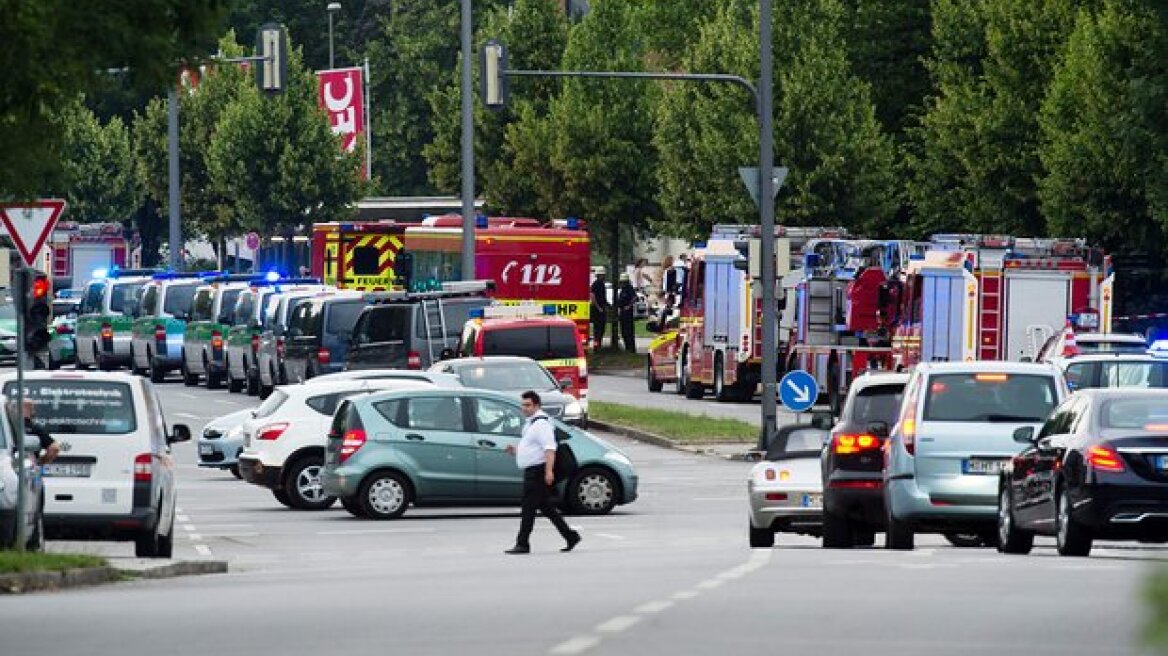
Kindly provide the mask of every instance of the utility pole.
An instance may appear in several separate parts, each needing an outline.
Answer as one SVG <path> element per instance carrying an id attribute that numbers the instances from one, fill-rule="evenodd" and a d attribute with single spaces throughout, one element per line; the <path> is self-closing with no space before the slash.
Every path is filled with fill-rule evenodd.
<path id="1" fill-rule="evenodd" d="M 461 150 L 462 186 L 461 190 L 462 204 L 462 256 L 461 267 L 463 280 L 475 280 L 475 211 L 474 202 L 475 176 L 474 167 L 472 73 L 472 0 L 461 0 Z"/>
<path id="2" fill-rule="evenodd" d="M 773 173 L 774 156 L 773 143 L 773 77 L 772 0 L 761 0 L 760 17 L 760 75 L 758 83 L 758 112 L 760 136 L 759 187 L 762 262 L 760 272 L 762 286 L 763 329 L 762 342 L 762 424 L 761 445 L 770 445 L 777 432 L 777 317 L 775 255 L 775 205 Z"/>

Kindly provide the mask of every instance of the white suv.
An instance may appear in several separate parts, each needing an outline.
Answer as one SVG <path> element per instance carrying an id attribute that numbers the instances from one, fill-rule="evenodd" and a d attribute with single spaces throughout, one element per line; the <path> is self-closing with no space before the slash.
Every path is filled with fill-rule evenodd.
<path id="1" fill-rule="evenodd" d="M 420 380 L 344 380 L 337 382 L 279 386 L 243 425 L 243 451 L 237 461 L 242 478 L 250 483 L 271 489 L 279 503 L 294 509 L 317 510 L 330 508 L 337 499 L 324 494 L 319 478 L 323 466 L 328 433 L 335 410 L 341 401 L 357 395 L 378 391 L 433 389 L 436 385 Z"/>
<path id="2" fill-rule="evenodd" d="M 27 372 L 25 376 L 25 397 L 34 403 L 32 423 L 48 431 L 58 443 L 61 453 L 53 462 L 43 466 L 45 503 L 44 520 L 48 536 L 94 539 L 134 540 L 138 557 L 172 557 L 176 496 L 174 466 L 169 445 L 191 440 L 189 427 L 177 423 L 169 433 L 155 390 L 149 380 L 122 373 Z M 4 396 L 10 400 L 16 396 L 15 373 L 2 377 Z"/>

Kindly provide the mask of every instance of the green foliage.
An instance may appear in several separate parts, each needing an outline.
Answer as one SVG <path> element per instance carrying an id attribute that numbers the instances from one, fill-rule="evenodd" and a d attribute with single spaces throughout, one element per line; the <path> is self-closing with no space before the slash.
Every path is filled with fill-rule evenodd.
<path id="1" fill-rule="evenodd" d="M 3 93 L 0 97 L 0 196 L 35 197 L 66 183 L 61 163 L 66 154 L 64 142 L 67 121 L 60 112 L 79 95 L 98 88 L 108 69 L 124 69 L 135 87 L 157 89 L 174 78 L 173 62 L 201 52 L 219 30 L 227 4 L 224 0 L 129 0 L 119 3 L 93 3 L 64 0 L 5 0 L 0 6 L 0 66 L 4 71 Z"/>
<path id="2" fill-rule="evenodd" d="M 1139 246 L 1156 253 L 1165 247 L 1164 233 L 1168 226 L 1168 74 L 1162 65 L 1168 52 L 1168 27 L 1153 11 L 1126 0 L 1112 0 L 1098 13 L 1082 11 L 1056 70 L 1041 112 L 1043 143 L 1039 154 L 1047 172 L 1039 183 L 1039 193 L 1051 233 L 1085 235 L 1114 250 L 1130 251 Z"/>
<path id="3" fill-rule="evenodd" d="M 142 174 L 131 154 L 130 132 L 120 118 L 115 117 L 102 126 L 97 117 L 78 100 L 64 109 L 61 116 L 65 119 L 64 147 L 62 163 L 62 184 L 56 192 L 68 201 L 68 219 L 84 223 L 128 221 L 140 204 L 142 197 Z"/>
<path id="4" fill-rule="evenodd" d="M 1147 620 L 1144 630 L 1144 638 L 1147 645 L 1161 654 L 1168 654 L 1168 571 L 1161 569 L 1152 576 L 1147 582 L 1144 589 L 1144 596 L 1148 607 Z"/>

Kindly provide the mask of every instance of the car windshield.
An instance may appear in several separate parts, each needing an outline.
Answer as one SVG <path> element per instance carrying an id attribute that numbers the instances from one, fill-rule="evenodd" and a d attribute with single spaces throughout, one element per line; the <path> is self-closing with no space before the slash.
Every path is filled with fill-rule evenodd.
<path id="1" fill-rule="evenodd" d="M 1117 399 L 1108 401 L 1103 405 L 1100 422 L 1103 428 L 1136 429 L 1162 433 L 1168 432 L 1168 397 L 1158 396 L 1151 398 L 1127 399 Z"/>
<path id="2" fill-rule="evenodd" d="M 484 331 L 482 355 L 510 355 L 527 357 L 537 360 L 562 359 L 577 359 L 576 331 L 574 326 L 559 325 L 557 326 L 538 326 L 490 329 Z"/>
<path id="3" fill-rule="evenodd" d="M 190 283 L 192 284 L 176 285 L 169 286 L 165 293 L 163 311 L 167 314 L 173 315 L 178 314 L 190 314 L 192 302 L 199 283 Z"/>
<path id="4" fill-rule="evenodd" d="M 346 333 L 351 333 L 357 320 L 365 306 L 364 300 L 351 302 L 334 303 L 330 309 L 326 326 L 326 331 L 331 334 Z"/>
<path id="5" fill-rule="evenodd" d="M 557 384 L 553 377 L 540 365 L 534 362 L 502 362 L 496 363 L 485 362 L 460 366 L 456 371 L 461 383 L 467 387 L 501 391 L 522 390 L 544 390 L 556 388 Z"/>
<path id="6" fill-rule="evenodd" d="M 1057 398 L 1053 377 L 1040 375 L 983 372 L 977 373 L 933 375 L 929 377 L 924 413 L 924 421 L 959 422 L 1035 422 L 1044 420 L 1056 404 Z"/>
<path id="7" fill-rule="evenodd" d="M 1077 345 L 1080 354 L 1105 353 L 1131 353 L 1142 354 L 1146 352 L 1148 348 L 1146 344 L 1142 342 L 1126 341 L 1092 341 L 1079 342 Z"/>
<path id="8" fill-rule="evenodd" d="M 113 286 L 110 296 L 110 308 L 112 313 L 124 313 L 130 304 L 136 297 L 138 292 L 146 283 L 143 282 L 137 282 L 133 283 L 120 283 Z"/>
<path id="9" fill-rule="evenodd" d="M 904 384 L 874 385 L 860 389 L 856 394 L 852 402 L 849 415 L 853 421 L 862 422 L 883 422 L 890 426 L 895 424 L 904 389 Z"/>
<path id="10" fill-rule="evenodd" d="M 32 423 L 52 434 L 123 435 L 137 430 L 132 391 L 128 384 L 107 381 L 65 380 L 34 380 L 25 382 L 25 398 L 31 400 L 33 407 Z M 5 385 L 5 397 L 14 398 L 16 390 L 14 381 Z"/>
<path id="11" fill-rule="evenodd" d="M 821 450 L 829 433 L 825 430 L 808 426 L 797 428 L 777 437 L 766 453 L 765 459 L 770 461 L 802 457 L 810 457 L 817 456 Z"/>

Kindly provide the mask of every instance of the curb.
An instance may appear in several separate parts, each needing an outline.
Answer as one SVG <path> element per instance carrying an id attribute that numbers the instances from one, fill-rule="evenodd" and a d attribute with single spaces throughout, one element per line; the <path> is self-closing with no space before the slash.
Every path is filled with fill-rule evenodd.
<path id="1" fill-rule="evenodd" d="M 128 578 L 159 579 L 190 575 L 224 573 L 228 571 L 227 561 L 180 561 L 143 569 L 121 568 L 112 566 L 70 569 L 59 571 L 41 571 L 0 574 L 0 594 L 19 594 L 31 592 L 60 590 L 79 587 L 91 586 L 114 582 Z"/>
<path id="2" fill-rule="evenodd" d="M 596 375 L 611 376 L 638 379 L 644 379 L 645 375 L 644 370 L 640 368 L 636 369 L 597 369 L 591 372 Z"/>
<path id="3" fill-rule="evenodd" d="M 752 449 L 742 453 L 730 454 L 720 454 L 712 449 L 688 445 L 642 430 L 589 418 L 589 427 L 616 434 L 627 438 L 665 448 L 677 450 L 700 455 L 710 455 L 732 461 L 754 462 L 761 459 L 762 453 Z"/>

